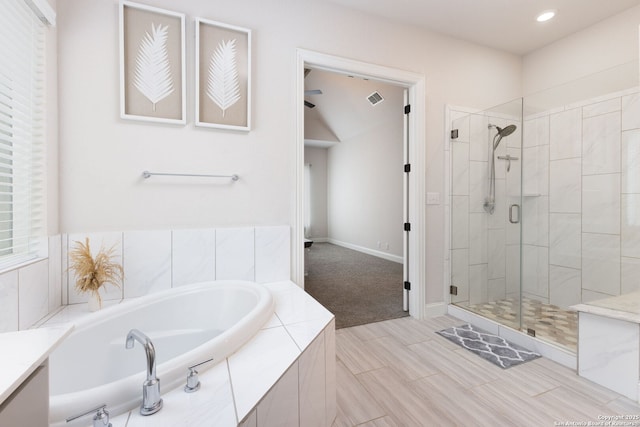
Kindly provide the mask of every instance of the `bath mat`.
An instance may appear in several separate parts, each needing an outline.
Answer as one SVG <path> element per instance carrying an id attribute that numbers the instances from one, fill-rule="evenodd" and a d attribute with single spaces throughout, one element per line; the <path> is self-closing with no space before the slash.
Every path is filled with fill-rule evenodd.
<path id="1" fill-rule="evenodd" d="M 481 329 L 475 327 L 469 324 L 462 325 L 464 326 L 452 327 L 436 332 L 438 334 L 461 346 L 500 367 L 504 369 L 541 357 L 541 355 L 509 342 L 503 338 L 489 333 Z"/>

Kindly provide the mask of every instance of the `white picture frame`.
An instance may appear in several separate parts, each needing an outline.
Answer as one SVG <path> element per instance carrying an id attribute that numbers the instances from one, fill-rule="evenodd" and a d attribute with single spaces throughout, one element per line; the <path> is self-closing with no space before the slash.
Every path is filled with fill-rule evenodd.
<path id="1" fill-rule="evenodd" d="M 125 119 L 185 125 L 186 119 L 185 14 L 175 12 L 140 4 L 125 0 L 120 0 L 119 7 L 120 86 L 120 118 Z"/>
<path id="2" fill-rule="evenodd" d="M 251 131 L 251 30 L 202 18 L 195 18 L 196 49 L 195 53 L 195 126 L 243 131 Z"/>

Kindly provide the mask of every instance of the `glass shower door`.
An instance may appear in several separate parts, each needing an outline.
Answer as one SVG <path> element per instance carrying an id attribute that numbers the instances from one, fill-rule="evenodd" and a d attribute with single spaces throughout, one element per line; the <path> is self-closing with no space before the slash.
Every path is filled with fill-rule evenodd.
<path id="1" fill-rule="evenodd" d="M 577 314 L 571 307 L 577 303 L 608 306 L 614 298 L 640 290 L 640 222 L 637 208 L 640 204 L 640 167 L 640 123 L 637 107 L 640 103 L 639 62 L 632 61 L 479 113 L 452 112 L 452 133 L 450 141 L 450 257 L 452 294 L 451 302 L 480 315 L 574 352 L 577 347 Z M 511 125 L 517 126 L 513 133 L 503 132 Z"/>
<path id="2" fill-rule="evenodd" d="M 450 253 L 451 271 L 451 302 L 487 318 L 516 329 L 521 329 L 521 276 L 522 176 L 522 100 L 518 100 L 474 114 L 454 114 L 450 144 L 451 168 L 451 249 Z"/>

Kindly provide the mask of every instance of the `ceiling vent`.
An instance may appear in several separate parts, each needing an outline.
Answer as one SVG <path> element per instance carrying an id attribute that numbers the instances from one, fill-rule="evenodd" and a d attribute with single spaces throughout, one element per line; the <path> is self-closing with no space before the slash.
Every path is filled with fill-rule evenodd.
<path id="1" fill-rule="evenodd" d="M 376 91 L 375 91 L 367 97 L 367 100 L 374 106 L 384 101 L 384 98 Z"/>

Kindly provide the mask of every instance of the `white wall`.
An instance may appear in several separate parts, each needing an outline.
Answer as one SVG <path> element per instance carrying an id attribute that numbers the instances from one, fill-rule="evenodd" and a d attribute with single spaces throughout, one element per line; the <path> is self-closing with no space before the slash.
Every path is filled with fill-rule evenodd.
<path id="1" fill-rule="evenodd" d="M 567 37 L 527 55 L 523 59 L 523 92 L 525 96 L 581 78 L 607 69 L 638 60 L 638 44 L 640 16 L 640 5 L 639 5 L 590 27 Z"/>
<path id="2" fill-rule="evenodd" d="M 325 238 L 329 237 L 327 215 L 327 164 L 328 152 L 327 148 L 322 148 L 305 146 L 304 155 L 304 160 L 305 164 L 311 164 L 311 204 L 311 226 L 306 235 L 310 238 Z"/>
<path id="3" fill-rule="evenodd" d="M 295 116 L 295 51 L 298 47 L 426 74 L 426 120 L 427 192 L 444 192 L 443 158 L 444 108 L 445 103 L 483 108 L 514 98 L 521 94 L 521 61 L 519 57 L 356 12 L 323 1 L 247 0 L 240 4 L 222 0 L 146 0 L 146 4 L 187 13 L 187 126 L 156 125 L 119 119 L 118 34 L 118 13 L 116 0 L 67 0 L 58 4 L 60 151 L 60 231 L 67 232 L 278 224 L 293 225 L 295 200 L 294 166 Z M 253 29 L 253 107 L 254 129 L 247 134 L 193 127 L 193 18 L 198 16 Z M 426 303 L 443 301 L 444 210 L 442 204 L 427 207 L 427 278 Z M 238 173 L 242 179 L 232 185 L 205 182 L 155 179 L 144 183 L 139 176 L 144 169 L 179 172 Z"/>
<path id="4" fill-rule="evenodd" d="M 403 253 L 403 164 L 403 88 L 380 84 L 379 91 L 384 94 L 386 107 L 397 113 L 369 125 L 363 132 L 342 141 L 328 149 L 328 214 L 329 236 L 333 240 L 402 257 Z"/>

